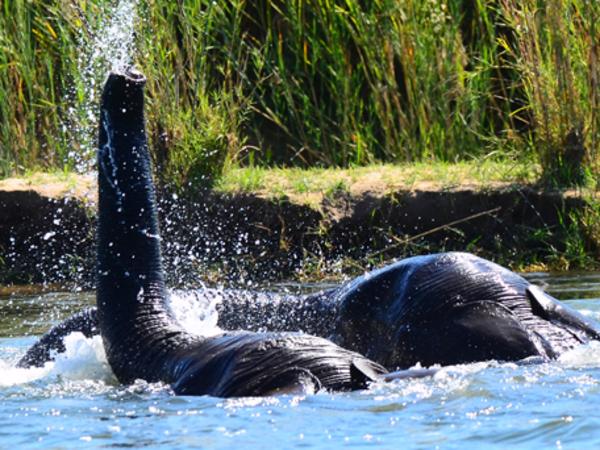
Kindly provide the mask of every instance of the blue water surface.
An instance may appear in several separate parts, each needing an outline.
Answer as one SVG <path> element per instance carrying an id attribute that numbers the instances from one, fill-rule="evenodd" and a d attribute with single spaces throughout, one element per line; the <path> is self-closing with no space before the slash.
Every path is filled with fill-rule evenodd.
<path id="1" fill-rule="evenodd" d="M 288 395 L 265 398 L 223 399 L 208 397 L 174 397 L 167 387 L 140 381 L 133 386 L 120 386 L 113 378 L 102 356 L 101 344 L 76 336 L 68 346 L 70 354 L 43 369 L 18 370 L 13 364 L 35 339 L 27 334 L 42 332 L 52 324 L 94 299 L 90 294 L 47 293 L 42 295 L 10 295 L 0 298 L 0 428 L 0 448 L 104 448 L 108 447 L 159 448 L 333 448 L 344 447 L 413 448 L 600 448 L 600 344 L 594 343 L 576 349 L 552 363 L 524 365 L 490 362 L 444 368 L 433 377 L 373 385 L 370 389 L 355 393 Z M 556 277 L 535 273 L 531 279 L 585 314 L 597 320 L 600 316 L 600 275 L 574 275 Z"/>

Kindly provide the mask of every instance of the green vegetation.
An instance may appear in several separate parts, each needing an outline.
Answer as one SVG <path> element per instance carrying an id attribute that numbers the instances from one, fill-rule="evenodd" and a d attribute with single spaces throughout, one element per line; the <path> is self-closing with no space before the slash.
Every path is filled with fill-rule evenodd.
<path id="1" fill-rule="evenodd" d="M 450 0 L 446 1 L 348 0 L 229 0 L 218 2 L 206 0 L 140 0 L 135 61 L 148 76 L 148 124 L 159 177 L 186 191 L 194 185 L 214 183 L 226 167 L 253 166 L 350 167 L 384 163 L 482 161 L 532 161 L 542 169 L 538 179 L 549 185 L 597 184 L 600 179 L 598 147 L 600 133 L 599 2 L 584 0 Z M 32 168 L 72 167 L 71 153 L 79 148 L 69 130 L 67 108 L 77 108 L 85 99 L 84 77 L 78 72 L 77 57 L 82 45 L 90 45 L 97 22 L 118 2 L 107 0 L 36 1 L 0 0 L 0 175 Z M 265 181 L 247 172 L 248 189 Z M 312 189 L 300 178 L 291 187 L 298 191 Z"/>
<path id="2" fill-rule="evenodd" d="M 72 63 L 76 49 L 74 37 L 77 26 L 82 26 L 74 9 L 67 8 L 61 12 L 60 2 L 47 3 L 4 0 L 0 2 L 0 175 L 23 170 L 37 165 L 58 166 L 63 165 L 65 147 L 64 136 L 60 130 L 63 98 L 71 83 L 71 74 L 74 70 Z"/>
<path id="3" fill-rule="evenodd" d="M 514 68 L 522 74 L 520 80 L 525 96 L 532 131 L 527 135 L 538 153 L 543 169 L 545 181 L 557 185 L 582 184 L 587 176 L 598 179 L 599 167 L 598 152 L 600 132 L 600 54 L 598 25 L 600 6 L 599 2 L 554 0 L 549 0 L 541 8 L 533 1 L 505 1 L 500 10 L 514 37 L 514 43 L 504 40 L 499 43 L 514 62 Z"/>
<path id="4" fill-rule="evenodd" d="M 451 189 L 463 185 L 468 185 L 481 190 L 513 184 L 533 184 L 539 177 L 541 169 L 538 165 L 527 163 L 511 163 L 488 160 L 451 163 L 440 162 L 388 164 L 382 165 L 374 164 L 362 167 L 341 168 L 273 168 L 251 167 L 232 167 L 227 170 L 214 186 L 216 190 L 222 192 L 255 192 L 267 198 L 279 198 L 283 193 L 300 201 L 310 201 L 312 195 L 332 194 L 338 191 L 356 193 L 371 192 L 385 194 L 404 190 Z"/>
<path id="5" fill-rule="evenodd" d="M 366 192 L 382 195 L 408 190 L 444 190 L 467 186 L 477 190 L 486 190 L 513 185 L 531 185 L 540 177 L 541 166 L 527 162 L 499 162 L 489 159 L 485 160 L 452 163 L 440 162 L 423 162 L 392 164 L 376 164 L 344 168 L 281 168 L 229 166 L 213 186 L 214 190 L 221 193 L 253 193 L 269 199 L 288 197 L 299 203 L 315 204 L 320 202 L 323 196 L 334 195 L 340 192 L 347 192 L 359 195 Z M 93 190 L 94 179 L 86 175 L 78 175 L 71 171 L 54 170 L 41 172 L 26 170 L 18 177 L 0 180 L 0 190 L 11 190 L 25 186 L 40 192 L 47 186 L 56 186 L 58 191 L 70 191 L 86 187 Z"/>

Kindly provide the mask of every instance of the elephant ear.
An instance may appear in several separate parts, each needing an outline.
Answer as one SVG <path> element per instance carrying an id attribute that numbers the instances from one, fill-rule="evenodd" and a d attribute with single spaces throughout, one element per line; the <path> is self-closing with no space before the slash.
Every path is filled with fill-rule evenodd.
<path id="1" fill-rule="evenodd" d="M 481 360 L 488 359 L 491 355 L 493 359 L 502 360 L 521 359 L 531 356 L 542 354 L 541 349 L 516 315 L 509 309 L 502 304 L 493 301 L 481 300 L 461 305 L 455 307 L 448 324 L 441 324 L 441 333 L 442 339 L 456 340 L 464 345 L 463 352 L 472 352 L 474 356 L 481 352 L 480 356 L 473 360 Z M 483 355 L 489 355 L 486 359 Z"/>
<path id="2" fill-rule="evenodd" d="M 396 359 L 401 362 L 399 368 L 410 367 L 417 363 L 427 367 L 434 364 L 451 365 L 487 360 L 512 361 L 534 356 L 550 357 L 537 336 L 528 332 L 519 319 L 510 309 L 495 301 L 478 300 L 446 308 L 424 321 L 409 327 L 401 327 L 397 336 L 399 354 Z"/>
<path id="3" fill-rule="evenodd" d="M 573 309 L 555 299 L 546 293 L 540 287 L 533 285 L 529 285 L 526 290 L 527 297 L 530 302 L 533 314 L 548 321 L 566 326 L 583 342 L 586 342 L 588 338 L 600 340 L 600 331 L 598 326 Z"/>

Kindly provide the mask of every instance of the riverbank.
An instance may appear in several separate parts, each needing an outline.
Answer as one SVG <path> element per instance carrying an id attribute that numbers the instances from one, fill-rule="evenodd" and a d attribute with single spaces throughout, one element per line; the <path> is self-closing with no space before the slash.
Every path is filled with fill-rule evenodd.
<path id="1" fill-rule="evenodd" d="M 230 169 L 214 189 L 185 195 L 162 192 L 159 196 L 164 255 L 171 285 L 189 285 L 200 280 L 212 283 L 243 284 L 283 279 L 311 281 L 354 275 L 403 257 L 441 251 L 469 251 L 517 270 L 540 270 L 595 269 L 599 263 L 600 222 L 597 194 L 581 191 L 544 191 L 534 187 L 535 171 L 516 165 L 505 172 L 481 162 L 473 165 L 374 166 L 347 170 L 321 169 Z M 0 180 L 0 284 L 42 282 L 92 286 L 94 277 L 95 182 L 93 176 L 35 174 L 25 178 Z"/>

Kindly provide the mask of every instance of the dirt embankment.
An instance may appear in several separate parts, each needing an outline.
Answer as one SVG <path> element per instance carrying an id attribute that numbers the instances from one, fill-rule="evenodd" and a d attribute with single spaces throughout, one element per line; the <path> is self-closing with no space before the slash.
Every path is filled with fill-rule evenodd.
<path id="1" fill-rule="evenodd" d="M 584 224 L 591 211 L 589 201 L 575 193 L 543 192 L 524 186 L 497 185 L 492 190 L 466 186 L 440 190 L 429 185 L 415 186 L 410 190 L 385 192 L 372 185 L 365 185 L 363 189 L 323 193 L 309 204 L 285 197 L 274 199 L 246 193 L 232 194 L 206 192 L 191 200 L 163 194 L 160 203 L 164 254 L 171 285 L 182 285 L 198 279 L 234 282 L 288 278 L 315 278 L 347 272 L 359 272 L 398 258 L 425 253 L 454 250 L 470 251 L 510 266 L 553 262 L 569 265 L 569 251 L 583 251 L 591 255 L 598 250 L 594 238 Z M 0 283 L 56 282 L 92 286 L 94 278 L 95 188 L 92 181 L 69 187 L 68 184 L 39 187 L 25 183 L 0 184 Z"/>

